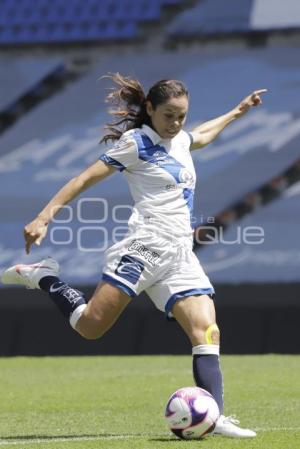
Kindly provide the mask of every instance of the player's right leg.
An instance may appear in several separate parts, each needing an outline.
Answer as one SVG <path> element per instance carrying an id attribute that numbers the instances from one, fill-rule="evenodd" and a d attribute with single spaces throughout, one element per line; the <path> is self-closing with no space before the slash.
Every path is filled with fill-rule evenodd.
<path id="1" fill-rule="evenodd" d="M 32 264 L 19 264 L 9 268 L 2 274 L 1 279 L 2 283 L 13 285 L 23 285 L 28 288 L 33 289 L 41 289 L 48 293 L 50 297 L 65 317 L 69 320 L 71 325 L 79 334 L 88 339 L 93 339 L 100 338 L 114 323 L 130 301 L 131 297 L 118 288 L 105 282 L 99 285 L 88 304 L 83 293 L 78 290 L 71 287 L 67 284 L 59 279 L 59 267 L 57 262 L 51 258 L 47 258 L 38 263 Z"/>

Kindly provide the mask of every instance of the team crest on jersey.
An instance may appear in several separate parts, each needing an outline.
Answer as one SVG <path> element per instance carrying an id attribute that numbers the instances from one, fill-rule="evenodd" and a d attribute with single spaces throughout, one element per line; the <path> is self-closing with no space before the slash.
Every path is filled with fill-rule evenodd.
<path id="1" fill-rule="evenodd" d="M 128 255 L 123 255 L 116 269 L 115 270 L 115 274 L 125 279 L 131 283 L 132 284 L 136 284 L 140 277 L 144 269 L 144 263 L 139 260 L 133 257 Z"/>
<path id="2" fill-rule="evenodd" d="M 129 251 L 136 251 L 143 257 L 153 266 L 155 266 L 160 256 L 157 252 L 152 251 L 144 245 L 139 241 L 137 240 L 133 240 L 130 244 L 128 248 Z"/>
<path id="3" fill-rule="evenodd" d="M 195 182 L 193 175 L 191 174 L 189 170 L 184 167 L 184 168 L 181 169 L 179 173 L 179 178 L 180 182 L 186 184 L 187 187 L 193 187 Z"/>

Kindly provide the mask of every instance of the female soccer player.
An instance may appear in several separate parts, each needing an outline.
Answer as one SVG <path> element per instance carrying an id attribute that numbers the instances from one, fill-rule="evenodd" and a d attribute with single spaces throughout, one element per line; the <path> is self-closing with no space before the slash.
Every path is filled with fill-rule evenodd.
<path id="1" fill-rule="evenodd" d="M 125 238 L 111 247 L 107 252 L 102 280 L 88 303 L 83 293 L 71 287 L 59 278 L 59 265 L 52 257 L 35 264 L 13 266 L 3 273 L 2 282 L 6 284 L 19 284 L 47 292 L 75 330 L 86 339 L 96 339 L 102 336 L 114 323 L 133 297 L 145 290 L 159 309 L 174 317 L 186 333 L 192 345 L 193 363 L 193 372 L 196 384 L 210 392 L 218 404 L 221 415 L 217 423 L 214 433 L 226 436 L 247 438 L 257 435 L 252 430 L 239 428 L 237 420 L 223 415 L 223 399 L 222 376 L 219 364 L 219 331 L 216 321 L 214 302 L 214 289 L 193 252 L 191 220 L 196 176 L 190 151 L 202 148 L 214 140 L 226 126 L 246 113 L 250 108 L 262 104 L 261 95 L 266 89 L 254 91 L 229 112 L 215 119 L 196 126 L 189 134 L 183 130 L 189 103 L 187 90 L 182 82 L 175 80 L 162 80 L 153 85 L 146 96 L 139 81 L 115 74 L 111 76 L 116 86 L 106 99 L 118 107 L 113 113 L 118 121 L 107 125 L 108 133 L 101 139 L 106 143 L 113 140 L 114 145 L 91 166 L 64 185 L 32 222 L 25 227 L 24 232 L 27 254 L 33 243 L 40 245 L 46 234 L 49 223 L 61 208 L 91 186 L 119 170 L 123 172 L 129 184 L 135 204 L 129 222 L 129 231 Z"/>

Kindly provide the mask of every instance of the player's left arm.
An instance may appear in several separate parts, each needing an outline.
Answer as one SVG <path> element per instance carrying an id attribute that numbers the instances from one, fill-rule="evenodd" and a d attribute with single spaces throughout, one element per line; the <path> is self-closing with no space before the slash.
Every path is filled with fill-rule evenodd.
<path id="1" fill-rule="evenodd" d="M 252 107 L 257 106 L 262 104 L 261 94 L 267 92 L 267 89 L 261 89 L 253 92 L 241 101 L 237 106 L 227 113 L 212 120 L 203 123 L 193 129 L 190 133 L 192 137 L 193 142 L 190 148 L 192 150 L 199 149 L 207 145 L 213 141 L 220 134 L 222 130 L 235 120 L 241 117 L 251 109 Z"/>

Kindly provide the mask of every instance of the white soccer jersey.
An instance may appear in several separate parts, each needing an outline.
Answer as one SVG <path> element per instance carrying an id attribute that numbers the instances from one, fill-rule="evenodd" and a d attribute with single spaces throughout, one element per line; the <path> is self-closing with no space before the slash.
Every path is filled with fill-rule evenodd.
<path id="1" fill-rule="evenodd" d="M 172 316 L 172 308 L 176 301 L 191 295 L 214 295 L 214 289 L 192 250 L 192 231 L 191 220 L 196 176 L 190 152 L 191 136 L 182 130 L 173 139 L 163 139 L 147 125 L 125 132 L 115 146 L 100 157 L 100 159 L 124 172 L 127 179 L 135 202 L 133 212 L 129 221 L 129 232 L 125 238 L 108 249 L 102 279 L 120 289 L 131 297 L 145 291 L 159 310 L 165 311 L 168 316 Z"/>
<path id="2" fill-rule="evenodd" d="M 192 229 L 191 222 L 193 207 L 193 199 L 196 179 L 196 175 L 190 152 L 191 136 L 186 132 L 182 130 L 172 139 L 163 139 L 152 129 L 147 125 L 127 131 L 113 147 L 100 157 L 101 160 L 123 171 L 127 179 L 134 202 L 133 212 L 129 221 L 129 227 L 134 229 L 143 224 L 152 225 L 161 232 L 176 237 L 192 236 Z"/>

